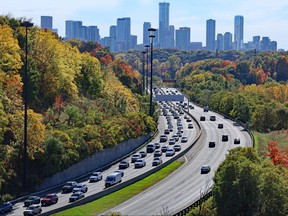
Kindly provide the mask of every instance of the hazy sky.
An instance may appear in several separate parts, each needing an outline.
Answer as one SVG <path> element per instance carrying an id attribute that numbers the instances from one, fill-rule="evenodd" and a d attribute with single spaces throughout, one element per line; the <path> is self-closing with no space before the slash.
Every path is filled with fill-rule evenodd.
<path id="1" fill-rule="evenodd" d="M 278 41 L 278 48 L 283 48 L 288 51 L 288 0 L 201 0 L 171 0 L 165 2 L 170 2 L 170 25 L 174 25 L 176 30 L 180 27 L 191 27 L 191 41 L 201 41 L 205 46 L 206 36 L 206 19 L 216 19 L 216 34 L 228 32 L 234 33 L 234 15 L 244 15 L 244 42 L 251 41 L 253 36 L 257 35 L 270 37 L 270 39 Z M 34 24 L 40 26 L 40 15 L 53 16 L 53 28 L 57 28 L 60 35 L 65 37 L 65 20 L 77 20 L 82 21 L 84 26 L 95 25 L 100 29 L 100 36 L 104 37 L 109 35 L 109 27 L 116 24 L 117 18 L 127 17 L 131 17 L 131 33 L 138 36 L 138 44 L 143 42 L 142 37 L 143 22 L 151 22 L 153 28 L 158 28 L 159 14 L 159 3 L 164 1 L 152 0 L 54 0 L 49 0 L 45 1 L 37 0 L 0 0 L 0 15 L 10 15 L 16 18 L 23 17 L 32 18 Z"/>

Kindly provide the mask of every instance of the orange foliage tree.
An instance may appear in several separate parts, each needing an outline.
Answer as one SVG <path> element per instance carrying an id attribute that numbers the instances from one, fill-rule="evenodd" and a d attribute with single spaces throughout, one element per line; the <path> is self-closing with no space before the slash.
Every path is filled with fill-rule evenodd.
<path id="1" fill-rule="evenodd" d="M 288 149 L 285 151 L 280 147 L 278 142 L 270 140 L 268 143 L 267 147 L 268 153 L 264 153 L 264 155 L 270 157 L 270 158 L 274 165 L 281 165 L 287 167 L 288 167 L 288 156 L 287 151 Z"/>

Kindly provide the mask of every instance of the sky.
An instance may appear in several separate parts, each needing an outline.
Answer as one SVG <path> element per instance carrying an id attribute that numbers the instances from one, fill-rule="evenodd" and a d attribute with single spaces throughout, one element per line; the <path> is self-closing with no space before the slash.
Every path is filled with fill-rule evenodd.
<path id="1" fill-rule="evenodd" d="M 234 35 L 234 19 L 235 15 L 240 15 L 244 16 L 244 42 L 252 41 L 252 37 L 257 35 L 270 37 L 270 39 L 278 42 L 278 48 L 288 50 L 288 0 L 201 0 L 166 0 L 170 5 L 170 25 L 174 25 L 176 30 L 182 27 L 191 27 L 191 41 L 196 42 L 203 42 L 203 47 L 206 42 L 206 20 L 211 19 L 216 19 L 216 34 L 221 33 L 230 32 Z M 82 21 L 84 26 L 95 25 L 99 28 L 101 37 L 109 36 L 109 26 L 117 24 L 117 18 L 131 17 L 131 34 L 138 36 L 138 44 L 142 43 L 143 27 L 143 22 L 151 22 L 153 28 L 159 28 L 159 2 L 165 1 L 153 0 L 55 0 L 44 1 L 38 0 L 0 0 L 0 15 L 9 15 L 15 18 L 24 17 L 28 19 L 31 18 L 35 25 L 40 26 L 40 16 L 53 16 L 53 28 L 57 28 L 60 36 L 65 36 L 65 21 L 68 20 Z"/>

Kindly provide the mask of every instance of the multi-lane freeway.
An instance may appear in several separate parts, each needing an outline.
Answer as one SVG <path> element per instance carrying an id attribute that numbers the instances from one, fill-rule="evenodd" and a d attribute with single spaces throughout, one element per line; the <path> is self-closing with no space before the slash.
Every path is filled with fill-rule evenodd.
<path id="1" fill-rule="evenodd" d="M 251 137 L 241 126 L 235 126 L 233 121 L 229 120 L 218 114 L 210 111 L 204 113 L 203 108 L 195 106 L 195 109 L 190 109 L 190 113 L 197 119 L 198 119 L 203 129 L 201 138 L 197 142 L 193 148 L 185 156 L 187 159 L 187 163 L 180 169 L 173 173 L 167 178 L 148 190 L 116 207 L 110 210 L 111 211 L 119 212 L 124 215 L 171 215 L 176 213 L 185 208 L 202 196 L 213 183 L 213 176 L 215 171 L 219 165 L 224 159 L 229 149 L 239 146 L 252 146 L 253 144 Z M 201 174 L 200 169 L 203 164 L 207 164 L 211 167 L 211 171 L 207 174 Z M 215 148 L 209 148 L 208 145 L 209 141 L 215 141 L 216 145 Z M 228 135 L 228 141 L 223 143 L 222 139 L 222 135 Z M 234 138 L 240 138 L 240 144 L 234 144 Z M 210 121 L 210 116 L 216 116 L 216 121 Z M 205 116 L 205 121 L 200 121 L 200 116 Z M 223 129 L 218 129 L 218 124 L 223 124 Z"/>
<path id="2" fill-rule="evenodd" d="M 252 140 L 248 133 L 239 126 L 234 126 L 232 121 L 223 118 L 222 116 L 212 112 L 203 112 L 203 108 L 194 106 L 194 109 L 189 109 L 189 113 L 200 123 L 202 130 L 200 138 L 193 146 L 185 156 L 186 163 L 178 170 L 167 178 L 141 194 L 110 210 L 113 211 L 118 211 L 125 215 L 149 215 L 175 213 L 184 208 L 200 197 L 213 183 L 213 173 L 224 159 L 229 149 L 238 146 L 252 146 Z M 130 167 L 124 170 L 123 182 L 130 180 L 154 168 L 152 165 L 153 155 L 152 152 L 145 157 L 147 166 L 137 169 L 130 162 Z M 183 132 L 182 136 L 187 136 L 188 143 L 181 143 L 182 151 L 191 146 L 195 141 L 200 133 L 200 128 L 193 119 L 194 128 L 189 130 L 187 124 L 184 114 L 179 116 L 183 125 Z M 105 190 L 104 184 L 104 180 L 107 175 L 118 169 L 118 163 L 103 172 L 103 180 L 92 183 L 88 183 L 88 178 L 82 182 L 88 186 L 88 192 L 84 194 L 87 197 Z M 63 206 L 70 205 L 69 200 L 71 193 L 64 194 L 60 191 L 51 191 L 58 194 L 59 199 L 58 203 L 47 207 L 42 207 L 42 213 L 46 213 L 52 210 L 57 209 Z M 159 118 L 158 127 L 159 133 L 152 142 L 159 142 L 159 137 L 164 134 L 164 129 L 167 129 L 167 116 L 161 115 Z M 11 215 L 23 215 L 24 207 L 22 201 L 14 205 Z M 172 116 L 173 131 L 167 135 L 169 139 L 177 132 L 177 121 Z M 211 167 L 211 171 L 207 174 L 200 174 L 200 169 L 203 164 L 207 164 Z M 167 103 L 166 108 L 172 111 L 177 107 L 175 103 L 171 105 Z M 216 145 L 215 148 L 208 148 L 208 141 L 215 141 Z M 164 153 L 162 157 L 164 163 L 169 160 L 173 157 L 166 157 Z M 228 142 L 222 142 L 222 135 L 228 135 Z M 234 142 L 234 138 L 240 138 L 240 144 L 235 146 Z M 212 115 L 216 117 L 216 121 L 209 121 Z M 166 89 L 164 90 L 175 93 L 176 89 Z M 205 121 L 200 121 L 200 116 L 205 116 Z M 167 142 L 159 144 L 171 147 Z M 223 124 L 223 129 L 218 128 L 219 123 Z M 131 155 L 126 159 L 131 161 Z M 145 147 L 137 151 L 146 150 Z M 170 111 L 168 115 L 173 115 Z M 41 197 L 46 194 L 40 194 Z"/>
<path id="3" fill-rule="evenodd" d="M 134 164 L 130 163 L 130 167 L 124 170 L 124 175 L 121 182 L 124 182 L 134 178 L 150 170 L 156 168 L 152 166 L 153 153 L 148 153 L 146 157 L 145 156 L 146 165 L 145 167 L 136 169 L 134 168 Z M 88 186 L 88 190 L 85 194 L 85 198 L 105 190 L 104 181 L 105 177 L 116 170 L 118 170 L 118 163 L 115 164 L 108 169 L 102 172 L 103 180 L 97 182 L 89 183 L 88 178 L 82 182 Z M 181 143 L 180 141 L 176 142 L 181 144 L 182 148 L 181 152 L 190 146 L 199 133 L 200 129 L 195 123 L 193 129 L 188 129 L 187 124 L 182 114 L 180 117 L 183 123 L 183 132 L 182 136 L 187 136 L 189 142 Z M 57 203 L 49 206 L 42 207 L 42 213 L 46 213 L 52 210 L 57 209 L 63 206 L 70 205 L 69 200 L 71 193 L 61 193 L 60 189 L 56 191 L 49 191 L 57 194 L 59 198 Z M 167 118 L 163 115 L 159 117 L 158 126 L 159 133 L 155 137 L 151 142 L 159 142 L 161 134 L 162 136 L 165 128 L 167 129 Z M 20 202 L 13 205 L 13 211 L 9 214 L 14 215 L 23 215 L 23 211 L 25 210 L 24 203 Z M 177 121 L 173 118 L 173 132 L 167 135 L 169 138 L 176 133 L 177 125 Z M 164 152 L 162 157 L 163 163 L 169 160 L 173 160 L 173 157 L 166 157 Z M 160 146 L 166 145 L 171 148 L 173 148 L 173 145 L 169 145 L 168 141 L 164 143 L 160 141 Z M 174 110 L 174 104 L 171 109 L 170 105 L 167 105 L 167 109 Z M 143 148 L 138 150 L 137 152 L 142 151 L 140 150 L 146 151 L 145 145 Z M 126 159 L 131 163 L 131 155 Z M 46 194 L 38 194 L 42 197 Z M 180 154 L 177 151 L 175 155 Z"/>

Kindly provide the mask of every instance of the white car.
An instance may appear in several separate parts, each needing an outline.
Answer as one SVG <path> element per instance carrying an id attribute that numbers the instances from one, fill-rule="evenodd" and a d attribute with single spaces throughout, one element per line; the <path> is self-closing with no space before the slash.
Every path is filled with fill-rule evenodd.
<path id="1" fill-rule="evenodd" d="M 102 180 L 103 177 L 101 172 L 92 172 L 94 173 L 90 176 L 89 181 L 90 182 L 96 182 Z"/>
<path id="2" fill-rule="evenodd" d="M 175 150 L 171 148 L 169 148 L 166 152 L 166 156 L 174 156 L 175 154 Z"/>

